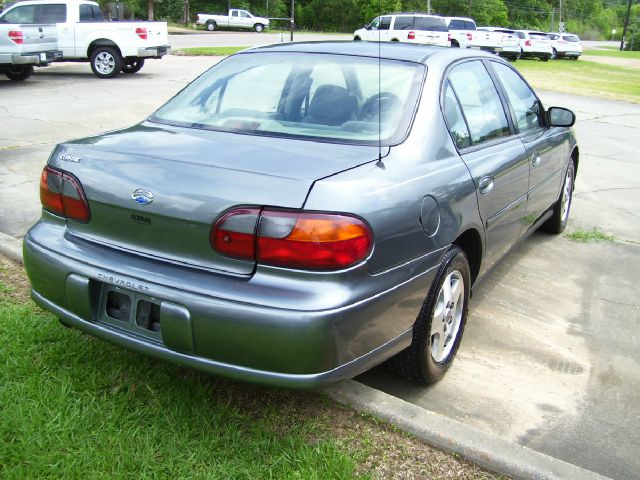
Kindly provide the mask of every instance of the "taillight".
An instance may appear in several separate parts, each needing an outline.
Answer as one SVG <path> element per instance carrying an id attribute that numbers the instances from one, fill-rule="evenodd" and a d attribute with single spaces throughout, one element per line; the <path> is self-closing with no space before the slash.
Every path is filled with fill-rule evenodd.
<path id="1" fill-rule="evenodd" d="M 525 46 L 531 46 L 531 40 L 526 40 L 525 42 Z"/>
<path id="2" fill-rule="evenodd" d="M 452 38 L 451 34 L 449 32 L 448 37 L 448 42 L 451 42 Z"/>
<path id="3" fill-rule="evenodd" d="M 22 44 L 24 43 L 24 39 L 22 31 L 18 30 L 10 30 L 8 33 L 8 38 L 16 44 Z"/>
<path id="4" fill-rule="evenodd" d="M 42 172 L 40 184 L 40 197 L 43 208 L 57 215 L 81 222 L 88 222 L 90 219 L 90 213 L 89 206 L 79 181 L 71 174 L 46 166 Z"/>
<path id="5" fill-rule="evenodd" d="M 226 256 L 256 261 L 261 264 L 300 269 L 317 270 L 335 270 L 349 267 L 365 259 L 370 253 L 372 246 L 372 237 L 369 227 L 360 219 L 347 215 L 328 213 L 305 212 L 284 210 L 247 208 L 238 208 L 227 213 L 216 222 L 212 231 L 211 244 L 216 251 Z"/>
<path id="6" fill-rule="evenodd" d="M 410 31 L 407 38 L 410 40 L 415 40 L 416 36 L 415 37 L 415 33 L 414 31 Z"/>
<path id="7" fill-rule="evenodd" d="M 145 28 L 138 27 L 135 32 L 139 37 L 140 38 L 144 40 L 147 40 L 148 36 L 147 35 L 147 29 Z"/>
<path id="8" fill-rule="evenodd" d="M 473 37 L 471 33 L 469 32 L 467 32 L 466 37 L 467 35 L 467 40 L 470 41 L 472 41 Z"/>

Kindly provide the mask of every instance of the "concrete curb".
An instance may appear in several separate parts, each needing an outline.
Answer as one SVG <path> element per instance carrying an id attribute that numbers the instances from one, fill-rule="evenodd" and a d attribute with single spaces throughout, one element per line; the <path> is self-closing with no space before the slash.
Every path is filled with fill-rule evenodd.
<path id="1" fill-rule="evenodd" d="M 0 232 L 0 253 L 13 260 L 19 263 L 23 263 L 22 248 L 22 241 L 10 236 Z"/>
<path id="2" fill-rule="evenodd" d="M 402 430 L 410 433 L 441 450 L 458 453 L 488 470 L 514 478 L 526 480 L 537 479 L 574 479 L 591 480 L 608 478 L 568 463 L 507 441 L 458 421 L 448 418 L 354 381 L 350 380 L 323 390 L 337 402 L 349 405 L 357 410 L 370 413 L 393 424 Z"/>

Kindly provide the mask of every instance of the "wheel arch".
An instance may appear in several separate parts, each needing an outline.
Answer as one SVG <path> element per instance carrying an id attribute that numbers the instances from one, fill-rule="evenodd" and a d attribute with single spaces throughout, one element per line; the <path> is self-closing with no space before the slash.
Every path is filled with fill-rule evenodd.
<path id="1" fill-rule="evenodd" d="M 471 276 L 471 284 L 473 285 L 478 277 L 482 261 L 483 244 L 480 233 L 474 228 L 469 228 L 459 235 L 451 244 L 456 245 L 463 250 L 468 260 Z"/>
<path id="2" fill-rule="evenodd" d="M 574 179 L 577 174 L 579 161 L 579 149 L 577 145 L 576 145 L 573 150 L 570 157 L 571 159 L 574 163 Z"/>
<path id="3" fill-rule="evenodd" d="M 122 53 L 120 49 L 116 43 L 109 39 L 101 38 L 92 41 L 89 45 L 87 49 L 87 57 L 90 58 L 92 54 L 96 49 L 100 47 L 107 46 L 115 48 L 122 58 Z"/>

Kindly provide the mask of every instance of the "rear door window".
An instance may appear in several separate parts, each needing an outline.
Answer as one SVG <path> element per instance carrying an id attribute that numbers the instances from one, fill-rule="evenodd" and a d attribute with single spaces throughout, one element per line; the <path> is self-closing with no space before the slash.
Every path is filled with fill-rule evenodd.
<path id="1" fill-rule="evenodd" d="M 67 16 L 67 6 L 64 4 L 45 4 L 41 5 L 41 9 L 42 8 L 39 21 L 41 23 L 65 23 Z"/>
<path id="2" fill-rule="evenodd" d="M 381 17 L 379 27 L 378 29 L 381 30 L 389 30 L 391 23 L 391 17 Z"/>
<path id="3" fill-rule="evenodd" d="M 396 15 L 393 29 L 396 30 L 407 30 L 412 28 L 413 22 L 413 17 L 407 16 L 397 16 Z"/>
<path id="4" fill-rule="evenodd" d="M 477 144 L 511 135 L 510 129 L 504 109 L 496 88 L 483 63 L 479 60 L 466 62 L 456 66 L 450 71 L 448 79 L 458 99 L 468 125 L 472 143 Z"/>
<path id="5" fill-rule="evenodd" d="M 413 28 L 417 30 L 428 31 L 447 31 L 448 29 L 446 23 L 442 18 L 428 17 L 415 17 L 414 22 Z"/>
<path id="6" fill-rule="evenodd" d="M 445 120 L 452 138 L 457 147 L 460 149 L 467 147 L 471 145 L 470 135 L 467 125 L 463 116 L 461 108 L 449 81 L 445 85 L 444 101 L 443 103 Z"/>

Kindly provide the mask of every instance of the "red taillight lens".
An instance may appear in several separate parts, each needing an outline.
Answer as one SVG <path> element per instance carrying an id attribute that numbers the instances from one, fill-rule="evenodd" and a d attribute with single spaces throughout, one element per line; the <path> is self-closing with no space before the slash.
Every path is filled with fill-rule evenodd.
<path id="1" fill-rule="evenodd" d="M 141 39 L 146 40 L 148 37 L 146 28 L 136 28 L 136 33 Z"/>
<path id="2" fill-rule="evenodd" d="M 215 223 L 211 236 L 211 242 L 213 249 L 228 257 L 250 260 L 255 260 L 256 229 L 260 212 L 259 208 L 239 208 L 229 212 L 222 217 Z"/>
<path id="3" fill-rule="evenodd" d="M 416 36 L 415 37 L 415 33 L 414 31 L 410 31 L 407 38 L 410 40 L 415 40 Z"/>
<path id="4" fill-rule="evenodd" d="M 20 30 L 11 30 L 8 32 L 8 36 L 10 40 L 17 44 L 22 44 L 24 43 L 24 39 L 23 34 Z"/>
<path id="5" fill-rule="evenodd" d="M 227 213 L 216 222 L 213 228 L 211 242 L 214 249 L 225 256 L 257 261 L 258 263 L 291 268 L 318 270 L 334 270 L 349 267 L 365 259 L 370 253 L 372 246 L 372 237 L 369 227 L 360 219 L 345 215 L 336 214 L 265 209 L 261 212 L 254 208 L 239 208 Z"/>
<path id="6" fill-rule="evenodd" d="M 473 37 L 471 33 L 469 32 L 466 34 L 467 38 L 468 41 L 472 41 Z"/>
<path id="7" fill-rule="evenodd" d="M 40 184 L 40 196 L 42 205 L 44 209 L 61 216 L 81 222 L 88 222 L 90 219 L 90 213 L 89 206 L 79 181 L 69 173 L 60 171 L 46 166 L 42 172 Z"/>
<path id="8" fill-rule="evenodd" d="M 526 46 L 531 46 L 531 40 L 526 40 L 525 43 Z"/>
<path id="9" fill-rule="evenodd" d="M 449 32 L 448 37 L 448 42 L 451 42 L 452 38 L 451 34 Z"/>

